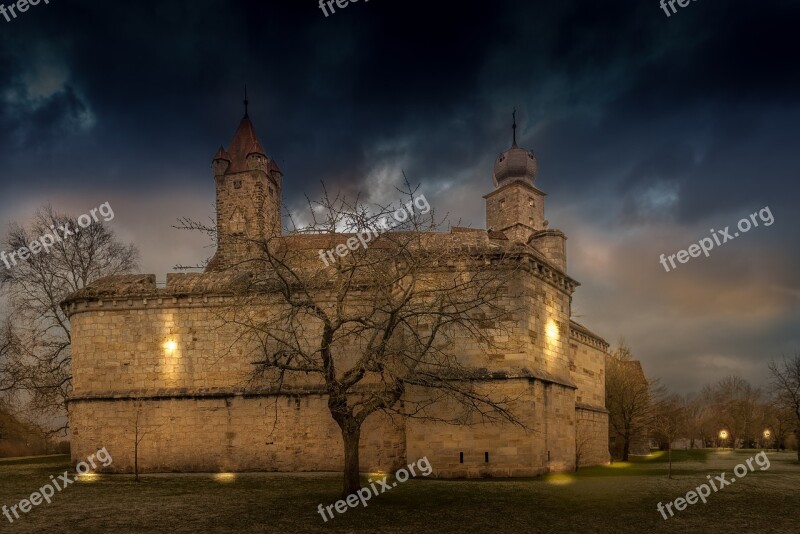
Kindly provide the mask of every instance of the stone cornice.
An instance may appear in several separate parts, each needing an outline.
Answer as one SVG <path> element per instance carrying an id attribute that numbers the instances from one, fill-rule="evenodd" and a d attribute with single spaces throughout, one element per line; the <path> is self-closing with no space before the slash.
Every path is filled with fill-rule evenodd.
<path id="1" fill-rule="evenodd" d="M 62 303 L 62 309 L 69 319 L 76 314 L 86 312 L 122 311 L 156 309 L 183 308 L 205 308 L 229 305 L 235 302 L 235 297 L 229 294 L 200 294 L 196 295 L 170 294 L 155 294 L 146 296 L 116 297 L 102 297 L 73 299 Z"/>
<path id="2" fill-rule="evenodd" d="M 290 387 L 285 386 L 281 388 L 271 387 L 248 388 L 240 387 L 218 388 L 162 388 L 151 390 L 127 390 L 107 391 L 79 394 L 74 394 L 67 399 L 67 403 L 104 401 L 159 400 L 190 400 L 223 399 L 239 397 L 244 398 L 283 396 L 323 395 L 328 393 L 323 385 L 310 386 Z M 353 393 L 359 393 L 358 389 Z M 366 391 L 369 388 L 362 388 Z"/>
<path id="3" fill-rule="evenodd" d="M 518 180 L 514 180 L 506 184 L 483 196 L 484 199 L 494 196 L 506 190 L 507 189 L 516 185 L 520 185 L 542 196 L 547 196 L 547 193 L 545 193 L 534 186 L 524 182 Z"/>
<path id="4" fill-rule="evenodd" d="M 326 386 L 321 385 L 288 386 L 276 387 L 272 386 L 254 387 L 182 388 L 159 388 L 151 390 L 124 390 L 102 391 L 72 394 L 66 403 L 131 401 L 144 400 L 152 401 L 161 400 L 197 400 L 270 397 L 280 396 L 284 397 L 318 395 L 327 395 Z M 475 370 L 472 374 L 442 380 L 483 382 L 490 381 L 521 380 L 537 380 L 558 385 L 572 389 L 578 389 L 572 381 L 552 375 L 546 371 L 525 369 L 497 371 L 480 368 Z M 380 386 L 367 384 L 353 387 L 352 394 L 367 393 L 373 390 L 384 391 Z"/>
<path id="5" fill-rule="evenodd" d="M 610 345 L 603 339 L 593 335 L 586 331 L 580 329 L 571 324 L 570 327 L 570 338 L 574 339 L 574 340 L 597 349 L 605 353 L 608 352 Z"/>
<path id="6" fill-rule="evenodd" d="M 609 414 L 610 412 L 606 407 L 577 402 L 576 401 L 575 410 L 583 410 L 596 412 L 598 413 Z"/>
<path id="7" fill-rule="evenodd" d="M 222 306 L 234 302 L 236 293 L 249 283 L 249 274 L 240 272 L 214 273 L 168 274 L 166 287 L 157 287 L 155 275 L 124 275 L 102 279 L 70 296 L 60 305 L 67 317 L 83 312 L 181 308 L 196 308 Z M 517 255 L 531 274 L 554 287 L 571 295 L 580 284 L 530 249 L 509 250 L 505 249 L 496 249 L 490 252 L 476 250 L 476 255 L 488 257 L 495 255 Z"/>

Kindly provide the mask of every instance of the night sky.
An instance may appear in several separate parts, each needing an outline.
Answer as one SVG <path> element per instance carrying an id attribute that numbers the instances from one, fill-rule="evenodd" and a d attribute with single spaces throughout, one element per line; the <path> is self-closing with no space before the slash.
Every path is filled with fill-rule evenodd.
<path id="1" fill-rule="evenodd" d="M 800 6 L 796 1 L 695 1 L 668 18 L 656 0 L 578 1 L 472 1 L 362 0 L 325 17 L 315 0 L 253 1 L 105 1 L 49 0 L 0 25 L 0 225 L 29 220 L 43 202 L 76 215 L 109 201 L 116 215 L 109 227 L 141 250 L 141 271 L 163 277 L 175 264 L 194 264 L 213 254 L 202 237 L 171 229 L 178 217 L 213 217 L 214 183 L 209 162 L 221 144 L 228 145 L 243 113 L 243 85 L 248 84 L 251 116 L 263 145 L 285 172 L 283 197 L 288 209 L 302 213 L 306 196 L 319 197 L 323 180 L 329 189 L 381 203 L 393 202 L 404 171 L 439 214 L 449 213 L 451 223 L 484 228 L 484 194 L 491 192 L 493 158 L 511 145 L 511 111 L 518 108 L 519 144 L 535 152 L 539 162 L 537 186 L 548 194 L 545 209 L 550 225 L 568 234 L 569 273 L 582 283 L 572 300 L 575 318 L 614 344 L 623 336 L 649 373 L 682 393 L 735 372 L 759 386 L 767 384 L 767 361 L 800 351 L 800 251 L 798 233 L 800 86 L 797 40 Z M 658 258 L 675 252 L 769 205 L 775 224 L 758 228 L 667 273 Z"/>

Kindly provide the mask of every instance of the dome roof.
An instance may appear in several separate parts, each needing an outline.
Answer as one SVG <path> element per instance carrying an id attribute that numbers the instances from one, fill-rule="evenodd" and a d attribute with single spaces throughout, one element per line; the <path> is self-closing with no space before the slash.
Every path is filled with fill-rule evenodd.
<path id="1" fill-rule="evenodd" d="M 533 153 L 518 147 L 514 144 L 511 148 L 498 156 L 495 162 L 494 169 L 493 178 L 495 186 L 498 187 L 514 181 L 522 181 L 530 185 L 534 185 L 538 169 L 537 161 Z"/>

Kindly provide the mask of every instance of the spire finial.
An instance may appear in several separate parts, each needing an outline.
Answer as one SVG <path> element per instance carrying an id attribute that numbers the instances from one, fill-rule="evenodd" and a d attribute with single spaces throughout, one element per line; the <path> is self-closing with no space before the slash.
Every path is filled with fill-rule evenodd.
<path id="1" fill-rule="evenodd" d="M 245 110 L 244 117 L 249 119 L 248 109 L 249 101 L 247 95 L 247 87 L 245 83 L 245 94 L 243 104 L 244 102 Z"/>
<path id="2" fill-rule="evenodd" d="M 512 127 L 513 131 L 513 142 L 512 147 L 515 148 L 517 147 L 516 134 L 517 125 L 516 122 L 516 108 L 514 108 L 512 115 L 513 119 L 513 123 Z"/>

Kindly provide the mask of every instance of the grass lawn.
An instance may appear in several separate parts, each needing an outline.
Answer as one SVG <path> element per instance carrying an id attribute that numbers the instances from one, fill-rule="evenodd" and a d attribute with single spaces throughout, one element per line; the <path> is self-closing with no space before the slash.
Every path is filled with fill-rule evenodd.
<path id="1" fill-rule="evenodd" d="M 771 465 L 767 471 L 758 470 L 711 495 L 705 505 L 698 502 L 665 521 L 656 509 L 656 503 L 674 500 L 706 481 L 706 475 L 732 474 L 733 468 L 759 451 L 674 451 L 674 480 L 666 478 L 666 457 L 662 454 L 607 466 L 583 469 L 577 474 L 552 475 L 533 479 L 452 481 L 413 479 L 369 501 L 367 508 L 356 507 L 324 523 L 317 511 L 318 504 L 329 505 L 338 500 L 339 477 L 331 474 L 292 475 L 253 473 L 224 476 L 205 474 L 146 475 L 139 484 L 128 475 L 104 475 L 77 482 L 55 495 L 51 504 L 43 503 L 11 524 L 0 514 L 1 532 L 95 533 L 108 532 L 116 534 L 147 532 L 189 533 L 222 532 L 362 532 L 401 533 L 455 532 L 468 533 L 505 532 L 797 532 L 800 515 L 800 466 L 794 453 L 769 453 Z M 70 467 L 66 455 L 0 461 L 0 505 L 12 506 Z"/>

